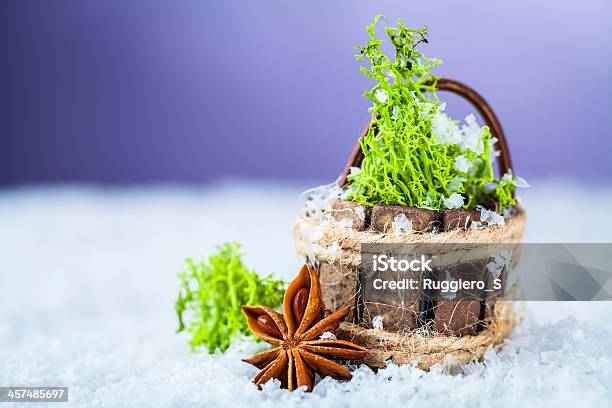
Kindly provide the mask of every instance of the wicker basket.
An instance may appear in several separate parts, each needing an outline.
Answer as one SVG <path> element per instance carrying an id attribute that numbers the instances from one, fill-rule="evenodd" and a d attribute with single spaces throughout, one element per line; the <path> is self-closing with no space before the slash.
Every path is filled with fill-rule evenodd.
<path id="1" fill-rule="evenodd" d="M 341 324 L 339 337 L 364 345 L 370 350 L 363 362 L 372 367 L 384 367 L 389 360 L 397 364 L 412 364 L 428 371 L 432 365 L 446 361 L 465 363 L 481 359 L 488 348 L 500 346 L 511 334 L 516 321 L 513 302 L 504 301 L 457 301 L 450 304 L 437 303 L 433 314 L 429 314 L 428 321 L 421 321 L 419 315 L 423 310 L 423 301 L 408 305 L 376 305 L 372 309 L 362 294 L 363 278 L 360 274 L 362 244 L 385 243 L 397 243 L 415 245 L 450 244 L 501 244 L 518 243 L 522 241 L 526 215 L 520 206 L 512 207 L 507 213 L 505 225 L 493 225 L 478 229 L 470 229 L 471 221 L 480 221 L 480 212 L 460 209 L 436 211 L 418 208 L 383 205 L 368 207 L 347 201 L 335 200 L 329 202 L 322 217 L 313 217 L 305 211 L 298 215 L 294 227 L 298 254 L 308 257 L 318 268 L 326 307 L 334 311 L 345 305 L 353 305 L 352 321 Z M 511 169 L 511 160 L 504 133 L 493 111 L 483 98 L 471 88 L 459 82 L 441 78 L 437 83 L 437 89 L 457 93 L 473 104 L 497 139 L 501 154 L 498 158 L 498 169 L 502 175 Z M 411 221 L 416 233 L 399 233 L 390 230 L 391 220 L 401 212 Z M 339 187 L 344 186 L 351 166 L 360 166 L 363 155 L 358 141 L 338 182 Z M 381 329 L 373 328 L 372 319 L 374 313 L 383 314 L 393 323 Z M 521 251 L 516 251 L 511 261 L 515 262 Z M 350 220 L 350 222 L 330 222 L 330 220 Z M 367 126 L 362 135 L 369 131 Z"/>

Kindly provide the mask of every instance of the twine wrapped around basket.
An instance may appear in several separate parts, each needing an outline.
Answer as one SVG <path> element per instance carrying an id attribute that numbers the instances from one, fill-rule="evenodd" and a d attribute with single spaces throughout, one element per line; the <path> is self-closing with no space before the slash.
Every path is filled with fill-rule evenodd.
<path id="1" fill-rule="evenodd" d="M 298 215 L 294 227 L 297 252 L 306 257 L 318 268 L 325 306 L 334 311 L 346 305 L 353 305 L 352 322 L 345 322 L 341 325 L 339 337 L 364 345 L 370 350 L 363 362 L 372 367 L 384 367 L 389 360 L 397 364 L 413 364 L 426 371 L 433 365 L 445 361 L 449 355 L 462 364 L 481 359 L 488 347 L 499 347 L 510 335 L 516 322 L 513 302 L 495 300 L 440 302 L 424 306 L 425 300 L 398 304 L 378 301 L 364 297 L 363 280 L 360 271 L 362 245 L 384 243 L 409 244 L 418 249 L 419 245 L 470 244 L 509 244 L 522 242 L 526 214 L 519 205 L 506 210 L 505 225 L 491 225 L 476 229 L 470 228 L 472 221 L 480 221 L 480 211 L 460 209 L 431 210 L 420 208 L 378 204 L 372 208 L 356 203 L 336 199 L 330 201 L 322 216 L 313 216 L 305 211 Z M 462 83 L 448 79 L 439 79 L 436 84 L 439 90 L 454 92 L 468 100 L 475 107 L 499 143 L 498 169 L 501 175 L 512 169 L 510 154 L 501 125 L 488 103 L 475 91 Z M 363 154 L 358 140 L 338 183 L 338 188 L 345 185 L 351 167 L 361 165 Z M 399 214 L 404 214 L 411 223 L 415 232 L 410 233 L 396 232 L 391 229 L 392 220 Z M 375 315 L 385 317 L 384 329 L 376 328 L 372 321 Z M 511 261 L 515 262 L 521 251 L 516 251 Z M 361 138 L 369 131 L 369 124 L 364 130 Z"/>

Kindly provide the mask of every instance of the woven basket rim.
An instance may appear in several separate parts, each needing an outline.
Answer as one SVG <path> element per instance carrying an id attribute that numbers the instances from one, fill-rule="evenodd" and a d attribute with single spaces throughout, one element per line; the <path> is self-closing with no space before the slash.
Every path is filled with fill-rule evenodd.
<path id="1" fill-rule="evenodd" d="M 299 255 L 315 257 L 319 262 L 338 262 L 342 265 L 359 266 L 361 261 L 361 244 L 368 243 L 440 244 L 447 243 L 496 244 L 521 242 L 527 217 L 525 210 L 509 218 L 504 226 L 497 225 L 487 226 L 483 229 L 471 230 L 458 229 L 440 232 L 406 233 L 387 233 L 370 230 L 359 231 L 336 225 L 323 224 L 303 214 L 298 214 L 294 224 L 295 247 Z M 336 246 L 335 257 L 331 254 L 329 248 Z M 315 233 L 319 238 L 312 240 L 307 238 Z"/>

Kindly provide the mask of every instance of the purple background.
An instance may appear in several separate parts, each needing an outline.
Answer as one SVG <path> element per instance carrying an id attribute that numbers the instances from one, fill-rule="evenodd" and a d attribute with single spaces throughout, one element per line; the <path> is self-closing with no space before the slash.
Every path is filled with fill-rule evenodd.
<path id="1" fill-rule="evenodd" d="M 562 2 L 552 0 L 499 2 L 483 1 L 263 1 L 54 1 L 3 1 L 1 6 L 0 121 L 0 184 L 57 181 L 132 182 L 169 181 L 208 181 L 225 177 L 326 181 L 335 179 L 368 116 L 368 102 L 360 93 L 372 84 L 361 74 L 353 57 L 353 44 L 366 42 L 364 27 L 375 14 L 385 14 L 390 25 L 400 16 L 408 25 L 430 25 L 430 44 L 423 49 L 427 55 L 439 57 L 445 62 L 436 73 L 466 82 L 481 92 L 495 108 L 507 132 L 517 172 L 526 177 L 567 176 L 583 179 L 608 180 L 612 174 L 612 7 L 605 0 Z M 464 115 L 468 108 L 452 98 L 452 111 Z"/>

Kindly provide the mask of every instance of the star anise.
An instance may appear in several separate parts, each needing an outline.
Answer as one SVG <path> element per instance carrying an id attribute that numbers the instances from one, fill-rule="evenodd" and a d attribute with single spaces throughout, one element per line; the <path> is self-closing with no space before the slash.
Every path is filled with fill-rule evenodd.
<path id="1" fill-rule="evenodd" d="M 332 314 L 325 316 L 319 281 L 316 271 L 308 265 L 304 265 L 297 276 L 289 285 L 284 295 L 283 315 L 268 307 L 262 306 L 242 306 L 243 312 L 246 316 L 250 329 L 262 340 L 277 347 L 262 352 L 243 360 L 261 369 L 253 381 L 260 386 L 272 378 L 280 379 L 282 387 L 291 390 L 304 386 L 308 392 L 313 388 L 315 373 L 323 377 L 328 376 L 338 379 L 350 379 L 352 375 L 348 368 L 331 359 L 357 360 L 363 358 L 367 352 L 365 348 L 347 341 L 328 338 L 322 339 L 318 338 L 325 332 L 335 332 L 350 310 L 350 306 L 345 307 Z"/>

